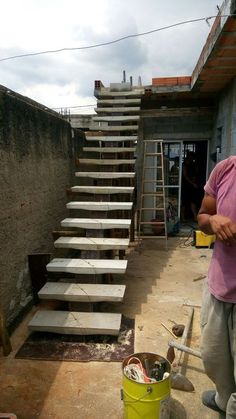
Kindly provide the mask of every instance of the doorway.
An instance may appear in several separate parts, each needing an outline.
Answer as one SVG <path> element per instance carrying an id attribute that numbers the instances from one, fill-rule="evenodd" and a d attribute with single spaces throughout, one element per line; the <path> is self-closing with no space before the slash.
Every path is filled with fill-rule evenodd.
<path id="1" fill-rule="evenodd" d="M 197 140 L 195 141 L 164 141 L 163 154 L 164 152 L 164 176 L 165 194 L 168 211 L 171 211 L 171 216 L 176 217 L 180 220 L 190 222 L 194 221 L 195 215 L 192 211 L 190 202 L 188 202 L 186 195 L 188 196 L 188 191 L 186 190 L 186 186 L 183 181 L 183 170 L 188 153 L 193 153 L 195 166 L 197 171 L 197 187 L 194 196 L 194 200 L 196 203 L 196 209 L 199 209 L 204 192 L 203 188 L 205 184 L 207 171 L 208 141 L 206 140 Z"/>

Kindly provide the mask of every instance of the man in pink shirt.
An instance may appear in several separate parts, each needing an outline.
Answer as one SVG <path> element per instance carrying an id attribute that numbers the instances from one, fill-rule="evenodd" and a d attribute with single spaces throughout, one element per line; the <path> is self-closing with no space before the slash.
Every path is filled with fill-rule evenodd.
<path id="1" fill-rule="evenodd" d="M 202 396 L 203 404 L 212 409 L 221 413 L 226 413 L 226 419 L 236 419 L 236 291 L 236 156 L 232 156 L 217 164 L 211 174 L 205 186 L 205 195 L 198 216 L 198 221 L 200 229 L 207 234 L 216 234 L 216 239 L 208 274 L 208 285 L 205 290 L 203 300 L 201 316 L 202 337 L 201 348 L 202 357 L 206 373 L 216 386 L 216 390 L 205 391 Z"/>

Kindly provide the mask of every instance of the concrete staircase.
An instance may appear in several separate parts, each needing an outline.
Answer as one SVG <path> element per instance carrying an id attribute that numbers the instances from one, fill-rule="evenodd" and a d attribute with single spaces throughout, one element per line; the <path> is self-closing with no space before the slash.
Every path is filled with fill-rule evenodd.
<path id="1" fill-rule="evenodd" d="M 68 311 L 39 310 L 29 324 L 29 330 L 59 333 L 88 335 L 95 334 L 105 334 L 118 335 L 121 323 L 121 313 L 101 313 L 98 304 L 105 301 L 114 302 L 122 302 L 125 291 L 125 285 L 115 284 L 116 275 L 123 275 L 127 268 L 127 262 L 124 258 L 124 251 L 128 248 L 134 220 L 134 208 L 133 204 L 135 171 L 135 158 L 140 106 L 142 88 L 134 88 L 128 83 L 122 83 L 105 89 L 101 82 L 95 81 L 95 95 L 98 99 L 96 111 L 98 116 L 93 117 L 95 131 L 88 131 L 86 138 L 87 144 L 83 149 L 83 156 L 78 156 L 77 163 L 80 169 L 75 174 L 78 185 L 73 186 L 68 190 L 71 200 L 67 204 L 67 208 L 70 212 L 70 216 L 61 221 L 61 227 L 70 232 L 69 236 L 59 237 L 54 243 L 56 249 L 71 252 L 72 257 L 55 258 L 47 266 L 47 271 L 61 278 L 47 282 L 38 294 L 40 299 L 64 301 L 68 304 Z M 82 228 L 86 232 L 84 237 L 71 236 L 71 232 Z M 111 284 L 111 276 L 115 276 Z M 91 166 L 96 168 L 91 172 Z"/>

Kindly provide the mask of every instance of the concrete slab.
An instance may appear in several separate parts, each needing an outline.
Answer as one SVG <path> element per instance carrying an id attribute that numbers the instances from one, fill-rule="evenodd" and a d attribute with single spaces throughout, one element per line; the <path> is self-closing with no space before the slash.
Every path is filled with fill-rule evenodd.
<path id="1" fill-rule="evenodd" d="M 103 121 L 114 122 L 122 122 L 135 121 L 139 121 L 140 117 L 140 116 L 135 115 L 131 115 L 127 116 L 128 115 L 124 115 L 120 116 L 95 116 L 94 115 L 93 120 L 97 122 Z"/>
<path id="2" fill-rule="evenodd" d="M 108 179 L 127 178 L 134 178 L 135 176 L 135 172 L 76 172 L 75 175 L 76 177 L 85 178 L 85 177 L 99 179 Z"/>
<path id="3" fill-rule="evenodd" d="M 121 250 L 127 248 L 129 244 L 129 239 L 114 239 L 104 238 L 78 237 L 80 238 L 74 237 L 61 237 L 54 242 L 54 246 L 57 248 L 68 248 L 84 250 L 108 250 L 117 249 Z"/>
<path id="4" fill-rule="evenodd" d="M 86 136 L 86 140 L 89 141 L 95 141 L 112 142 L 117 142 L 132 141 L 136 141 L 138 140 L 138 136 L 137 135 L 125 136 L 102 136 L 104 135 L 98 136 L 90 136 L 88 133 Z"/>
<path id="5" fill-rule="evenodd" d="M 61 226 L 64 227 L 92 229 L 115 229 L 113 228 L 129 229 L 131 224 L 131 220 L 129 219 L 100 219 L 80 218 L 66 218 L 61 222 Z"/>
<path id="6" fill-rule="evenodd" d="M 84 335 L 99 334 L 118 335 L 121 321 L 121 314 L 111 313 L 68 312 L 66 311 L 39 310 L 35 314 L 28 326 L 31 331 L 40 331 L 57 333 L 62 334 L 69 334 Z"/>
<path id="7" fill-rule="evenodd" d="M 47 282 L 39 292 L 38 295 L 40 299 L 54 299 L 62 301 L 90 302 L 109 301 L 114 301 L 118 302 L 123 300 L 125 289 L 125 285 L 105 284 L 81 284 L 57 282 Z"/>
<path id="8" fill-rule="evenodd" d="M 140 104 L 141 104 L 141 99 L 134 99 L 136 98 L 130 99 L 117 98 L 115 99 L 98 99 L 97 104 L 102 105 L 116 105 L 118 104 L 123 105 Z"/>
<path id="9" fill-rule="evenodd" d="M 108 186 L 74 186 L 70 188 L 71 192 L 82 193 L 101 194 L 129 194 L 133 193 L 134 189 L 134 187 L 130 187 Z"/>
<path id="10" fill-rule="evenodd" d="M 103 211 L 122 210 L 131 210 L 132 208 L 133 203 L 131 202 L 92 202 L 90 201 L 86 202 L 82 201 L 80 202 L 72 201 L 74 202 L 67 203 L 66 207 L 68 208 L 66 209 L 81 209 L 93 211 Z"/>
<path id="11" fill-rule="evenodd" d="M 114 112 L 121 113 L 131 113 L 138 114 L 140 111 L 140 107 L 130 107 L 132 106 L 127 107 L 123 106 L 124 107 L 118 107 L 111 106 L 113 107 L 99 107 L 94 109 L 97 114 L 104 113 L 116 113 Z"/>
<path id="12" fill-rule="evenodd" d="M 109 125 L 105 126 L 105 124 L 102 128 L 102 129 L 104 132 L 108 131 L 113 132 L 118 131 L 116 132 L 133 131 L 138 131 L 139 127 L 138 125 L 127 125 L 107 126 Z M 101 126 L 99 125 L 95 125 L 95 124 L 91 126 L 91 130 L 97 131 L 101 130 Z"/>
<path id="13" fill-rule="evenodd" d="M 130 152 L 134 152 L 136 151 L 136 147 L 83 147 L 83 151 L 86 152 L 91 152 L 108 153 L 119 153 Z"/>
<path id="14" fill-rule="evenodd" d="M 96 274 L 111 273 L 124 274 L 126 270 L 127 266 L 127 260 L 102 259 L 80 259 L 58 258 L 54 258 L 50 263 L 46 265 L 47 272 L 65 272 L 77 274 Z"/>
<path id="15" fill-rule="evenodd" d="M 81 158 L 83 159 L 79 159 L 76 161 L 80 164 L 84 164 L 99 165 L 109 165 L 113 166 L 125 164 L 130 165 L 135 164 L 135 159 L 89 159 Z"/>

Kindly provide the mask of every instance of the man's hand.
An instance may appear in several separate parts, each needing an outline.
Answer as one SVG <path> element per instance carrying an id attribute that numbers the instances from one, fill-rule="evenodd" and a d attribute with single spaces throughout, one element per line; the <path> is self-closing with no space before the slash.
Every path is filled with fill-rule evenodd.
<path id="1" fill-rule="evenodd" d="M 217 239 L 223 242 L 228 245 L 235 245 L 236 243 L 236 223 L 235 223 L 229 218 L 222 215 L 214 214 L 216 215 L 211 215 L 209 218 L 209 222 L 212 230 L 215 235 L 216 235 Z"/>

